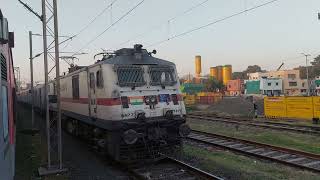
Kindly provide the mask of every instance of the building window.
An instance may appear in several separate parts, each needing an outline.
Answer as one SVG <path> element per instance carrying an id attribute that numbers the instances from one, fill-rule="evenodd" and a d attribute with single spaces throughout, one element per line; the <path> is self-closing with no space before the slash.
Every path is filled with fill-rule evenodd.
<path id="1" fill-rule="evenodd" d="M 102 70 L 98 70 L 96 73 L 96 86 L 99 88 L 103 88 L 103 79 Z"/>
<path id="2" fill-rule="evenodd" d="M 79 99 L 79 75 L 75 75 L 77 76 L 73 76 L 72 79 L 72 91 L 73 99 Z"/>
<path id="3" fill-rule="evenodd" d="M 274 83 L 277 85 L 275 86 L 278 86 L 278 82 Z"/>
<path id="4" fill-rule="evenodd" d="M 305 87 L 305 83 L 303 81 L 302 86 L 303 87 Z"/>
<path id="5" fill-rule="evenodd" d="M 289 86 L 297 86 L 297 82 L 289 82 Z"/>
<path id="6" fill-rule="evenodd" d="M 296 74 L 288 74 L 288 78 L 295 79 L 296 78 Z"/>
<path id="7" fill-rule="evenodd" d="M 268 83 L 268 86 L 271 86 L 271 83 Z"/>

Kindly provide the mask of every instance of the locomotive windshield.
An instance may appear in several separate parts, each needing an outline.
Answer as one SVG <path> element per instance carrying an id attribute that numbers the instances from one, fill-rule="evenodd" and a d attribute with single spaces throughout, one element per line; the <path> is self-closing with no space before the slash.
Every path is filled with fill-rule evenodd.
<path id="1" fill-rule="evenodd" d="M 146 84 L 144 79 L 143 76 L 144 73 L 142 67 L 138 66 L 120 66 L 122 67 L 117 67 L 118 82 L 119 86 L 131 86 L 135 87 L 142 86 Z"/>
<path id="2" fill-rule="evenodd" d="M 174 68 L 166 66 L 167 67 L 162 66 L 160 67 L 150 67 L 149 71 L 150 75 L 150 85 L 157 86 L 155 85 L 171 86 L 175 84 L 176 84 L 176 80 Z"/>

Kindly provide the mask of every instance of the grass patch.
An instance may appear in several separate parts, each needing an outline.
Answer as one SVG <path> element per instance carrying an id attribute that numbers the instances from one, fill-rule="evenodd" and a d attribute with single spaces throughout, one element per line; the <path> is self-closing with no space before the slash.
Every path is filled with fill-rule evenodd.
<path id="1" fill-rule="evenodd" d="M 18 107 L 17 126 L 16 124 L 17 129 L 16 140 L 16 170 L 15 179 L 20 180 L 35 180 L 39 179 L 48 180 L 66 180 L 68 179 L 66 175 L 55 176 L 45 177 L 42 178 L 38 176 L 38 169 L 41 165 L 46 163 L 46 146 L 40 136 L 41 136 L 39 132 L 32 129 L 31 126 L 31 109 L 25 106 L 19 105 Z M 35 113 L 35 121 L 41 121 L 42 117 Z"/>
<path id="2" fill-rule="evenodd" d="M 16 179 L 22 180 L 25 179 L 37 179 L 37 170 L 41 162 L 41 157 L 39 148 L 40 146 L 40 137 L 38 134 L 33 136 L 19 133 L 17 134 L 16 155 Z"/>
<path id="3" fill-rule="evenodd" d="M 254 128 L 256 127 L 239 126 L 235 125 L 216 122 L 212 122 L 203 120 L 192 120 L 188 119 L 188 123 L 192 129 L 206 132 L 213 133 L 239 138 L 278 146 L 295 149 L 317 154 L 320 154 L 320 137 L 312 135 L 305 134 L 295 133 L 284 131 L 280 131 L 268 129 Z"/>
<path id="4" fill-rule="evenodd" d="M 267 161 L 262 161 L 240 155 L 235 154 L 227 151 L 209 151 L 204 149 L 189 145 L 184 145 L 184 155 L 189 156 L 188 158 L 193 157 L 200 160 L 198 161 L 200 168 L 222 177 L 226 179 L 245 179 L 249 180 L 264 179 L 291 179 L 293 180 L 308 179 L 312 180 L 319 179 L 319 175 L 311 172 L 299 170 L 285 166 L 276 163 L 272 163 Z"/>

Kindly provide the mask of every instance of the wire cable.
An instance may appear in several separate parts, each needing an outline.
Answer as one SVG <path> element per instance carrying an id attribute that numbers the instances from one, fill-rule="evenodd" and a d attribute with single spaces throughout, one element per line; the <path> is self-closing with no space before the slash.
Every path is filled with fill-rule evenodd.
<path id="1" fill-rule="evenodd" d="M 93 23 L 102 15 L 110 8 L 111 8 L 116 1 L 119 1 L 117 0 L 113 0 L 111 3 L 98 14 L 85 26 L 77 33 L 76 34 L 75 36 L 77 36 L 87 29 L 88 28 L 89 28 L 92 23 Z"/>
<path id="2" fill-rule="evenodd" d="M 122 20 L 124 18 L 127 16 L 133 11 L 141 5 L 145 0 L 140 1 L 137 5 L 136 5 L 124 14 L 109 26 L 103 31 L 92 39 L 85 45 L 82 47 L 77 51 L 75 52 L 80 52 L 82 50 L 86 47 L 88 46 L 99 38 L 112 27 Z"/>
<path id="3" fill-rule="evenodd" d="M 171 19 L 166 20 L 166 22 L 162 24 L 155 26 L 154 26 L 147 31 L 146 31 L 143 33 L 139 34 L 136 36 L 132 38 L 118 44 L 118 46 L 121 46 L 128 43 L 129 42 L 143 37 L 157 29 L 158 29 L 165 24 L 168 24 L 169 26 L 169 23 L 182 16 L 188 13 L 201 6 L 209 1 L 210 0 L 205 0 L 189 8 L 181 13 L 180 13 L 175 16 L 170 18 Z"/>
<path id="4" fill-rule="evenodd" d="M 207 27 L 218 23 L 232 18 L 236 16 L 241 15 L 245 13 L 259 8 L 273 3 L 280 0 L 273 0 L 250 8 L 233 14 L 222 18 L 214 21 L 210 23 L 194 28 L 176 35 L 172 36 L 168 38 L 154 43 L 147 46 L 147 47 L 151 47 L 154 46 L 159 45 L 167 41 L 169 41 L 176 38 L 181 37 L 193 32 Z"/>

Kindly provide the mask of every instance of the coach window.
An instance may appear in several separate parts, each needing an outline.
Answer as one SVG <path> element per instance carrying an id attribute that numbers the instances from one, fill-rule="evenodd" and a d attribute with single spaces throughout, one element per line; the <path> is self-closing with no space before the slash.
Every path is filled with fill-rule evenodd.
<path id="1" fill-rule="evenodd" d="M 95 78 L 94 73 L 90 73 L 90 88 L 93 89 L 95 88 Z"/>
<path id="2" fill-rule="evenodd" d="M 103 81 L 102 70 L 98 70 L 96 73 L 96 84 L 98 88 L 103 88 Z"/>
<path id="3" fill-rule="evenodd" d="M 79 76 L 77 75 L 75 76 L 73 76 L 72 79 L 72 91 L 73 99 L 79 99 Z"/>
<path id="4" fill-rule="evenodd" d="M 1 54 L 0 53 L 1 67 L 1 90 L 2 108 L 2 114 L 1 119 L 2 117 L 3 132 L 3 136 L 6 141 L 8 137 L 8 130 L 9 126 L 8 121 L 9 120 L 8 115 L 8 100 L 7 83 L 7 66 L 5 57 Z"/>

